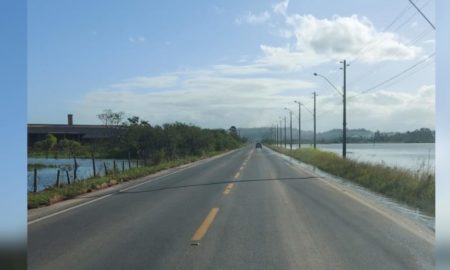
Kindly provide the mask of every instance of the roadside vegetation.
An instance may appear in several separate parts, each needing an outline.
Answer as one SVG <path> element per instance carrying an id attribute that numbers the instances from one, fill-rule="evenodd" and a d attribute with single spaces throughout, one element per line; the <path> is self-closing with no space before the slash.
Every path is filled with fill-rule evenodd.
<path id="1" fill-rule="evenodd" d="M 345 159 L 334 153 L 326 152 L 311 148 L 291 150 L 271 145 L 270 148 L 276 151 L 292 157 L 298 160 L 316 167 L 321 170 L 326 172 L 354 182 L 368 189 L 399 201 L 418 209 L 428 214 L 435 215 L 435 174 L 424 168 L 412 171 L 396 167 L 391 167 L 380 164 L 373 164 L 365 162 L 361 162 L 350 159 Z"/>
<path id="2" fill-rule="evenodd" d="M 114 113 L 110 110 L 106 110 L 103 114 L 98 115 L 99 119 L 103 121 L 108 127 L 105 139 L 93 141 L 81 142 L 64 138 L 58 140 L 53 134 L 48 134 L 44 140 L 36 142 L 28 154 L 38 153 L 47 157 L 58 156 L 73 159 L 74 163 L 73 170 L 73 181 L 67 185 L 49 187 L 41 191 L 28 193 L 28 208 L 33 208 L 54 203 L 61 200 L 72 198 L 78 195 L 125 181 L 137 178 L 163 170 L 222 153 L 242 146 L 244 142 L 238 135 L 237 129 L 233 126 L 228 130 L 218 129 L 203 129 L 199 127 L 178 122 L 171 124 L 158 125 L 152 126 L 149 122 L 142 120 L 136 116 L 128 118 L 126 122 L 122 122 L 123 113 Z M 103 176 L 97 174 L 99 168 L 95 168 L 95 160 L 100 157 L 105 158 L 123 159 L 135 160 L 139 167 L 120 172 L 115 168 Z M 91 178 L 80 181 L 77 178 L 77 158 L 88 157 L 92 159 L 93 169 L 93 174 Z"/>
<path id="3" fill-rule="evenodd" d="M 28 195 L 28 209 L 37 208 L 37 207 L 50 205 L 57 202 L 75 197 L 79 195 L 106 188 L 120 183 L 125 182 L 142 177 L 167 169 L 175 167 L 202 159 L 224 153 L 225 151 L 218 152 L 214 151 L 204 155 L 196 156 L 191 156 L 173 160 L 161 162 L 158 164 L 143 167 L 133 168 L 124 172 L 111 172 L 109 175 L 93 177 L 80 181 L 76 181 L 69 185 L 65 184 L 51 187 L 37 193 L 29 192 Z"/>

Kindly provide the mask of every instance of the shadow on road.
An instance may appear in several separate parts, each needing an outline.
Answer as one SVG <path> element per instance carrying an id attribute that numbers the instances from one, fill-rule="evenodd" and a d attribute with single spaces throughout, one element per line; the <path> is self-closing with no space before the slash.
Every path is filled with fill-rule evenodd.
<path id="1" fill-rule="evenodd" d="M 273 181 L 277 180 L 280 181 L 299 180 L 314 179 L 319 177 L 294 177 L 292 178 L 277 178 L 255 179 L 249 179 L 235 180 L 225 181 L 206 183 L 196 184 L 186 185 L 172 186 L 156 188 L 146 190 L 134 191 L 129 191 L 117 192 L 117 194 L 126 194 L 139 193 L 154 192 L 167 190 L 178 189 L 192 188 L 196 187 L 207 186 L 220 185 L 232 183 L 245 183 L 260 182 Z"/>

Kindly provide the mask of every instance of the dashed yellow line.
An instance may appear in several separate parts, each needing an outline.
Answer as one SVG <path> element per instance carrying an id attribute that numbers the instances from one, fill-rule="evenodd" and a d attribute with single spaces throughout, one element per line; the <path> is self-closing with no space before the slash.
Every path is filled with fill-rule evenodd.
<path id="1" fill-rule="evenodd" d="M 214 220 L 219 210 L 219 208 L 212 208 L 207 216 L 203 222 L 192 237 L 191 240 L 194 241 L 200 241 L 204 236 L 207 232 L 210 226 Z"/>
<path id="2" fill-rule="evenodd" d="M 231 191 L 232 187 L 233 189 L 234 183 L 229 183 L 231 184 L 228 184 L 223 193 L 224 195 L 228 195 Z"/>

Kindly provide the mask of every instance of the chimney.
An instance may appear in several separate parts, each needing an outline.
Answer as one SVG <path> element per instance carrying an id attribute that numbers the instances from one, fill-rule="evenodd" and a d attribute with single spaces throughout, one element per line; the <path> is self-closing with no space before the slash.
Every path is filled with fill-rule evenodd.
<path id="1" fill-rule="evenodd" d="M 73 125 L 73 115 L 72 114 L 68 114 L 67 118 L 68 116 L 68 125 L 71 126 Z"/>

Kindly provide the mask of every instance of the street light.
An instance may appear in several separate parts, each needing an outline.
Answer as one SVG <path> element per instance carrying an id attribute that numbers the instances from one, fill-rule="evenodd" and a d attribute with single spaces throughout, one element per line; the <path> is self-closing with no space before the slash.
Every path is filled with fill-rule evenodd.
<path id="1" fill-rule="evenodd" d="M 292 152 L 292 111 L 286 107 L 284 109 L 289 111 L 290 117 L 290 149 Z"/>
<path id="2" fill-rule="evenodd" d="M 316 73 L 312 75 L 317 76 L 321 77 L 327 81 L 339 94 L 339 95 L 343 97 L 343 137 L 342 154 L 343 158 L 346 158 L 346 108 L 346 66 L 347 68 L 346 60 L 345 60 L 341 63 L 343 63 L 344 79 L 343 88 L 343 93 L 341 93 L 335 85 L 326 77 L 320 74 Z"/>
<path id="3" fill-rule="evenodd" d="M 342 96 L 342 94 L 336 86 L 332 83 L 331 82 L 328 78 L 322 75 L 317 73 L 313 73 L 314 76 L 318 76 L 321 77 L 327 81 L 338 93 L 338 94 Z"/>

